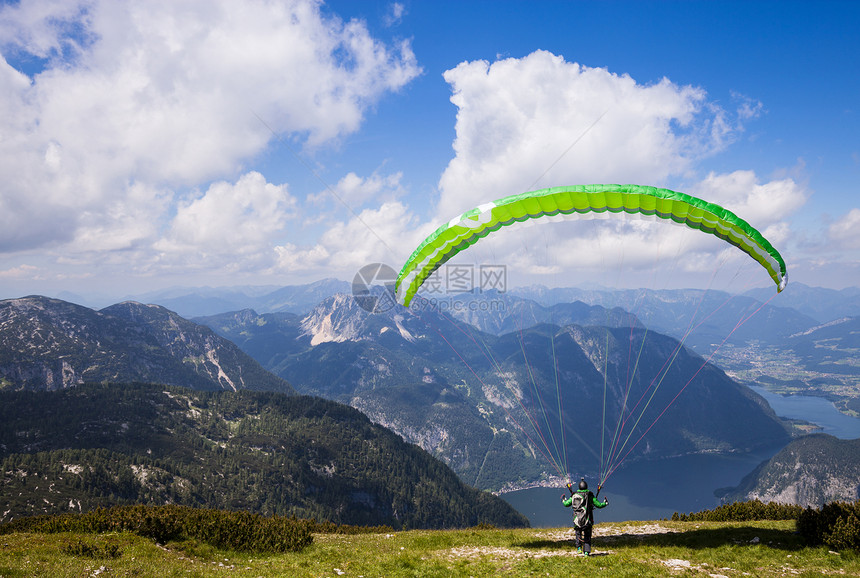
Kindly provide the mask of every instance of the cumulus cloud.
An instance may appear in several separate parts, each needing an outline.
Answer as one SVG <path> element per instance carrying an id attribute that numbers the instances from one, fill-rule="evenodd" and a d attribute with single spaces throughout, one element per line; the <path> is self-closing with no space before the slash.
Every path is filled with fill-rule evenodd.
<path id="1" fill-rule="evenodd" d="M 375 173 L 368 177 L 361 177 L 354 172 L 350 172 L 340 180 L 332 189 L 324 191 L 316 195 L 309 195 L 308 200 L 314 204 L 329 203 L 335 210 L 343 206 L 347 207 L 351 210 L 355 210 L 372 200 L 378 200 L 383 197 L 390 198 L 400 196 L 405 193 L 400 182 L 403 176 L 401 172 L 386 175 Z"/>
<path id="2" fill-rule="evenodd" d="M 29 78 L 0 57 L 0 215 L 0 245 L 8 252 L 64 244 L 67 250 L 122 249 L 155 241 L 174 210 L 178 219 L 159 246 L 185 247 L 191 242 L 216 243 L 208 228 L 194 235 L 186 228 L 219 202 L 217 187 L 192 204 L 177 206 L 176 198 L 205 182 L 232 177 L 277 134 L 298 135 L 307 146 L 317 147 L 358 130 L 365 113 L 385 93 L 399 89 L 420 73 L 408 42 L 389 47 L 371 37 L 364 23 L 324 16 L 314 0 L 283 2 L 213 0 L 205 3 L 168 0 L 143 3 L 89 0 L 80 2 L 24 2 L 0 8 L 0 45 L 5 54 L 25 54 L 43 60 L 43 69 Z M 251 232 L 240 228 L 243 243 Z"/>
<path id="3" fill-rule="evenodd" d="M 723 206 L 730 210 L 763 232 L 781 223 L 804 205 L 808 199 L 808 192 L 800 185 L 790 178 L 761 183 L 753 171 L 740 170 L 727 174 L 719 174 L 711 173 L 703 180 L 692 187 L 691 193 Z"/>
<path id="4" fill-rule="evenodd" d="M 860 249 L 860 209 L 854 208 L 829 226 L 828 231 L 828 238 L 831 244 L 843 249 Z"/>
<path id="5" fill-rule="evenodd" d="M 677 85 L 666 79 L 651 85 L 640 84 L 628 75 L 620 75 L 601 68 L 589 68 L 541 50 L 522 58 L 501 60 L 491 64 L 485 61 L 465 62 L 443 74 L 453 91 L 452 101 L 457 107 L 455 155 L 440 180 L 439 216 L 450 216 L 475 205 L 477 201 L 546 186 L 587 182 L 639 182 L 659 184 L 690 169 L 692 163 L 727 146 L 738 124 L 728 121 L 726 112 L 707 100 L 707 94 L 700 88 Z"/>
<path id="6" fill-rule="evenodd" d="M 88 36 L 81 33 L 86 27 L 90 2 L 69 0 L 45 0 L 36 2 L 7 3 L 0 11 L 0 42 L 40 59 L 59 58 L 75 56 L 89 40 Z"/>
<path id="7" fill-rule="evenodd" d="M 588 183 L 637 183 L 661 186 L 686 182 L 682 190 L 725 206 L 758 228 L 774 243 L 782 243 L 790 236 L 786 220 L 808 200 L 805 188 L 790 178 L 762 183 L 754 172 L 743 170 L 697 178 L 696 171 L 702 160 L 727 148 L 744 129 L 744 123 L 761 115 L 763 103 L 739 94 L 731 94 L 738 108 L 729 112 L 710 100 L 702 88 L 678 85 L 665 78 L 654 84 L 641 84 L 628 75 L 582 66 L 541 50 L 523 58 L 463 63 L 443 75 L 454 91 L 451 99 L 457 108 L 455 155 L 440 178 L 436 219 L 438 223 L 488 200 L 546 186 Z M 531 282 L 575 284 L 590 280 L 612 285 L 619 281 L 609 278 L 622 272 L 638 276 L 631 284 L 640 283 L 659 266 L 685 272 L 712 272 L 716 263 L 738 263 L 749 257 L 713 237 L 687 229 L 628 219 L 610 219 L 551 225 L 537 232 L 506 233 L 474 250 L 478 261 L 503 258 L 512 271 L 532 275 Z"/>
<path id="8" fill-rule="evenodd" d="M 262 265 L 269 265 L 271 260 L 271 241 L 285 230 L 294 214 L 296 200 L 288 194 L 286 185 L 278 186 L 268 183 L 259 172 L 251 172 L 244 175 L 234 184 L 226 182 L 216 182 L 202 195 L 180 205 L 165 237 L 154 244 L 157 251 L 161 251 L 166 261 L 194 262 L 196 267 L 228 266 L 235 269 L 258 268 Z"/>
<path id="9" fill-rule="evenodd" d="M 275 272 L 315 272 L 320 274 L 352 276 L 360 267 L 373 262 L 385 262 L 396 269 L 406 258 L 413 248 L 431 232 L 433 225 L 420 223 L 414 214 L 401 201 L 388 201 L 378 207 L 363 210 L 346 221 L 333 223 L 314 245 L 302 246 L 290 243 L 276 247 L 277 261 Z"/>

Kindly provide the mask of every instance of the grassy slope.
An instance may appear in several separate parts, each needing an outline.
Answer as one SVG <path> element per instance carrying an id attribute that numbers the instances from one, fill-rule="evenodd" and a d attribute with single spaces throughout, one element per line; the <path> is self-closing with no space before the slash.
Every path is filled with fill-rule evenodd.
<path id="1" fill-rule="evenodd" d="M 789 576 L 860 575 L 860 555 L 851 552 L 833 553 L 824 548 L 804 548 L 794 530 L 794 522 L 660 522 L 599 523 L 595 529 L 595 556 L 588 558 L 575 555 L 570 528 L 552 529 L 417 531 L 364 535 L 315 535 L 313 545 L 299 553 L 267 555 L 221 551 L 193 542 L 169 543 L 164 547 L 132 534 L 92 535 L 64 534 L 49 535 L 20 533 L 0 536 L 0 576 L 7 578 L 22 576 L 206 576 L 272 577 L 279 576 L 495 576 L 566 576 L 570 575 L 654 577 L 672 575 L 725 576 Z M 121 553 L 116 558 L 98 556 L 113 550 Z M 95 552 L 97 556 L 68 553 L 72 550 Z"/>

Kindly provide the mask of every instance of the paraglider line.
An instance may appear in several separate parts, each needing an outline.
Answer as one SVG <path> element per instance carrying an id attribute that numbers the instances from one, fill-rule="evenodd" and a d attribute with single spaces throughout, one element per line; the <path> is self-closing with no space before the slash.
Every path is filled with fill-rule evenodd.
<path id="1" fill-rule="evenodd" d="M 710 362 L 719 350 L 734 333 L 738 329 L 766 306 L 775 296 L 774 294 L 765 302 L 761 304 L 758 308 L 745 318 L 741 318 L 732 330 L 726 336 L 719 345 L 700 366 L 696 372 L 689 379 L 681 389 L 633 445 L 615 465 L 607 475 L 603 482 L 614 472 L 644 437 L 653 427 L 678 398 L 686 388 Z"/>
<path id="2" fill-rule="evenodd" d="M 727 302 L 722 304 L 698 323 L 694 325 L 696 317 L 704 302 L 707 295 L 722 264 L 718 264 L 714 269 L 706 291 L 703 292 L 691 317 L 687 329 L 673 350 L 633 408 L 628 416 L 624 418 L 618 433 L 623 432 L 627 422 L 653 386 L 654 390 L 632 426 L 629 433 L 620 447 L 613 447 L 608 461 L 610 465 L 616 457 L 626 446 L 647 409 L 667 375 L 684 345 L 690 335 Z M 620 436 L 613 442 L 617 444 L 620 440 Z"/>
<path id="3" fill-rule="evenodd" d="M 540 445 L 535 442 L 525 429 L 508 410 L 504 405 L 500 405 L 510 420 L 516 425 L 528 440 L 556 470 L 561 478 L 564 476 L 560 465 L 554 458 L 547 454 L 552 453 L 542 433 L 535 420 L 530 414 L 528 410 L 516 396 L 513 396 L 521 410 L 523 411 L 537 434 L 547 452 L 541 449 Z M 452 350 L 459 357 L 461 361 L 484 387 L 488 387 L 486 383 L 477 373 L 460 353 L 435 325 L 428 322 Z M 439 313 L 468 337 L 478 346 L 477 342 L 470 336 L 455 324 L 444 313 L 440 312 Z M 500 368 L 493 358 L 488 356 L 486 352 L 484 354 L 499 371 Z"/>

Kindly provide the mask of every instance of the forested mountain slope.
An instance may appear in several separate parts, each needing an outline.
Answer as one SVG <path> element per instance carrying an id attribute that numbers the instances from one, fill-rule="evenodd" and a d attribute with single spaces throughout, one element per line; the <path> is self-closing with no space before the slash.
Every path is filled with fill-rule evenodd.
<path id="1" fill-rule="evenodd" d="M 860 499 L 860 439 L 842 440 L 826 434 L 813 434 L 793 441 L 771 458 L 761 464 L 741 481 L 740 485 L 725 494 L 726 501 L 758 499 L 765 502 L 771 501 L 801 505 L 805 507 L 817 507 L 825 503 L 835 501 L 852 501 Z"/>
<path id="2" fill-rule="evenodd" d="M 502 499 L 464 485 L 448 467 L 350 407 L 318 398 L 263 392 L 206 392 L 158 385 L 111 384 L 82 386 L 58 392 L 1 391 L 0 400 L 0 522 L 24 515 L 87 510 L 106 505 L 136 503 L 159 504 L 168 503 L 314 518 L 338 523 L 415 528 L 469 527 L 480 523 L 507 526 L 525 526 L 528 522 Z"/>

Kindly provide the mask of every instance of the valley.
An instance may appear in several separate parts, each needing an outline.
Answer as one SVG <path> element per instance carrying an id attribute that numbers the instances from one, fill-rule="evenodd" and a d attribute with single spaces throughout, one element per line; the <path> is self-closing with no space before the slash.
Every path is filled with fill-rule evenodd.
<path id="1" fill-rule="evenodd" d="M 832 401 L 839 410 L 852 417 L 860 417 L 860 375 L 854 372 L 836 371 L 828 370 L 826 365 L 819 370 L 804 365 L 801 358 L 796 352 L 775 346 L 750 343 L 743 347 L 725 345 L 714 357 L 714 363 L 724 369 L 729 376 L 741 383 L 761 386 L 774 393 L 784 395 L 820 396 Z M 837 362 L 846 368 L 860 368 L 860 351 L 856 351 L 857 357 L 848 357 Z"/>
<path id="2" fill-rule="evenodd" d="M 57 300 L 37 297 L 0 302 L 0 337 L 5 345 L 0 365 L 5 391 L 80 389 L 89 378 L 115 384 L 149 381 L 213 391 L 273 390 L 320 397 L 354 408 L 444 464 L 466 485 L 495 492 L 534 487 L 559 487 L 568 476 L 613 481 L 617 498 L 648 508 L 647 484 L 624 490 L 626 474 L 654 464 L 658 470 L 671 460 L 752 458 L 743 469 L 720 486 L 737 486 L 740 477 L 794 438 L 816 429 L 801 420 L 782 421 L 761 397 L 742 384 L 835 400 L 849 416 L 857 400 L 852 318 L 824 324 L 791 314 L 792 332 L 778 332 L 763 340 L 732 340 L 716 351 L 713 366 L 698 354 L 716 328 L 706 329 L 704 338 L 679 340 L 649 328 L 603 296 L 608 306 L 580 303 L 539 305 L 520 296 L 507 302 L 513 309 L 476 308 L 493 319 L 472 315 L 467 323 L 453 315 L 432 311 L 391 310 L 368 312 L 345 294 L 320 295 L 316 288 L 280 290 L 278 299 L 256 294 L 254 301 L 281 310 L 264 313 L 246 309 L 188 320 L 161 306 L 127 302 L 96 311 Z M 12 444 L 3 441 L 12 471 L 19 471 L 32 452 L 42 452 L 36 462 L 47 464 L 75 445 Z M 160 496 L 183 495 L 183 480 L 200 478 L 176 463 L 154 477 L 160 485 L 142 489 Z M 690 321 L 678 320 L 672 303 L 693 298 L 691 294 L 651 295 L 647 318 L 671 331 L 672 324 L 655 320 L 670 313 L 679 327 Z M 714 505 L 715 477 L 704 483 L 690 482 L 690 500 L 677 502 L 688 510 Z M 111 456 L 104 466 L 108 479 L 128 469 L 139 479 L 136 453 Z M 101 491 L 100 496 L 141 494 L 134 484 Z M 264 478 L 246 479 L 258 497 L 272 492 Z M 765 309 L 762 327 L 772 328 L 782 313 Z M 228 428 L 251 426 L 238 414 L 225 420 Z M 231 438 L 231 434 L 203 435 L 218 447 Z M 63 359 L 63 382 L 46 360 Z M 291 299 L 318 299 L 315 305 L 277 305 Z M 262 440 L 250 450 L 273 459 Z M 304 507 L 333 513 L 315 499 Z M 318 464 L 311 468 L 317 479 L 329 468 Z M 4 482 L 17 488 L 22 478 L 11 476 Z M 174 302 L 192 303 L 173 293 Z M 631 352 L 637 352 L 635 367 L 630 364 Z M 286 501 L 276 511 L 290 511 Z M 356 496 L 373 496 L 362 488 Z M 535 324 L 523 324 L 527 313 Z M 243 301 L 233 292 L 232 304 Z"/>

